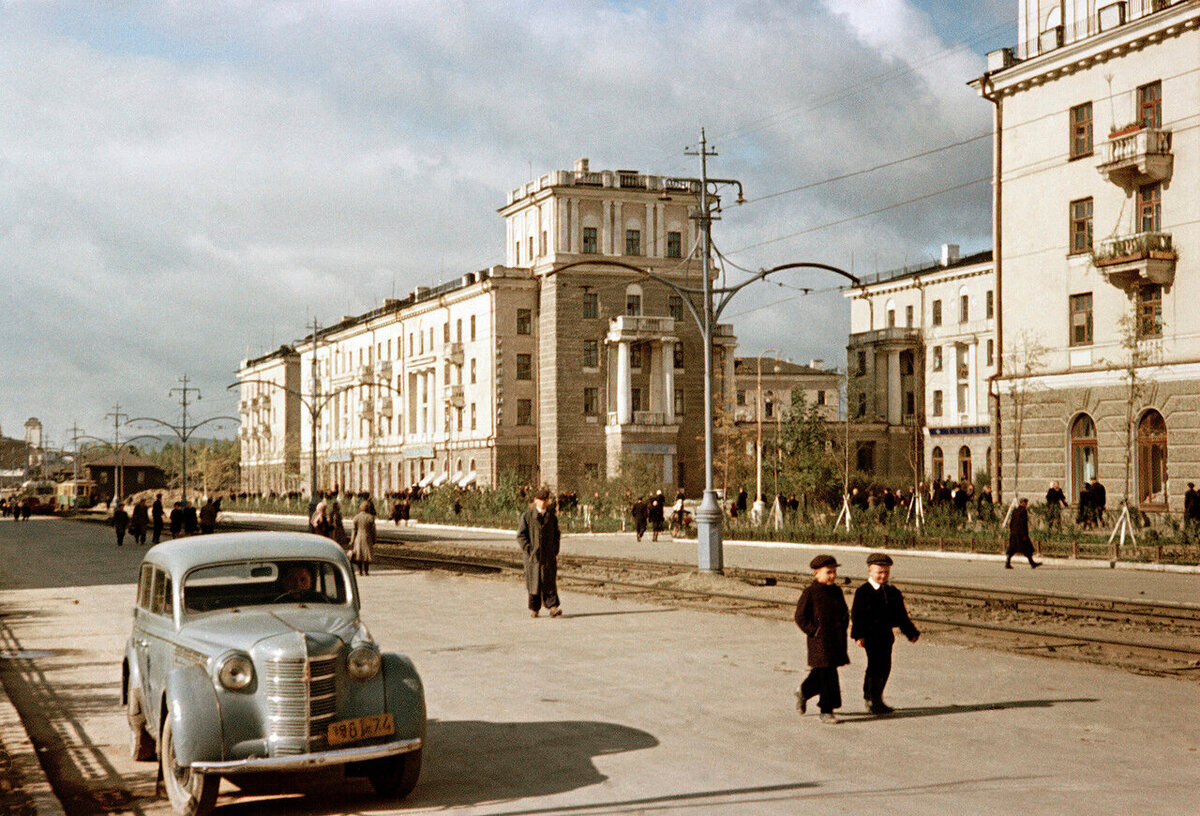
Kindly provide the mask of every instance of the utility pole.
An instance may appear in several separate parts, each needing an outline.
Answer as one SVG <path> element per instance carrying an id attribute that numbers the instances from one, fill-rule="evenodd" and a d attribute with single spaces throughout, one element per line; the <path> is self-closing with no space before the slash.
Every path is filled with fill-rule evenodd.
<path id="1" fill-rule="evenodd" d="M 120 451 L 119 430 L 123 417 L 127 420 L 129 414 L 121 412 L 119 403 L 114 406 L 113 411 L 106 414 L 106 418 L 112 418 L 114 425 L 114 439 L 113 443 L 114 457 L 114 493 L 113 498 L 114 502 L 122 499 L 122 492 L 120 460 Z"/>
<path id="2" fill-rule="evenodd" d="M 73 465 L 72 511 L 78 509 L 79 497 L 79 439 L 82 429 L 79 428 L 76 421 L 70 429 L 71 433 L 71 438 L 74 444 Z"/>
<path id="3" fill-rule="evenodd" d="M 317 423 L 320 413 L 310 412 L 310 500 L 314 505 L 317 501 L 317 444 L 318 438 Z M 312 323 L 312 340 L 313 344 L 311 362 L 311 405 L 315 406 L 319 404 L 320 389 L 318 379 L 319 366 L 318 361 L 318 342 L 319 324 L 315 317 Z"/>
<path id="4" fill-rule="evenodd" d="M 189 379 L 185 372 L 180 381 L 182 385 L 176 388 L 169 389 L 169 395 L 180 394 L 182 413 L 181 427 L 182 431 L 181 438 L 182 442 L 181 455 L 181 499 L 183 506 L 187 506 L 187 461 L 188 419 L 187 412 L 190 393 L 195 393 L 197 402 L 201 397 L 199 390 L 188 385 Z"/>

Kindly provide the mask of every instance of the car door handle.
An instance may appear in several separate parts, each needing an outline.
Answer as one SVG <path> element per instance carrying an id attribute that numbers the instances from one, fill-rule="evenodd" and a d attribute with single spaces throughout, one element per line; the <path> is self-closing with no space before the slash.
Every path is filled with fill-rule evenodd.
<path id="1" fill-rule="evenodd" d="M 137 646 L 143 648 L 148 647 L 149 641 L 145 639 L 138 639 L 134 642 Z"/>

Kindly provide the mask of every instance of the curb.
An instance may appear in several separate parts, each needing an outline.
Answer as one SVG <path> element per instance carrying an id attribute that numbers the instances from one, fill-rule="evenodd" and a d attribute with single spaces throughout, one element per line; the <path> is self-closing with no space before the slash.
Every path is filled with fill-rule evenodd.
<path id="1" fill-rule="evenodd" d="M 50 785 L 18 713 L 12 704 L 2 686 L 0 686 L 0 810 L 7 816 L 65 816 L 65 811 Z"/>

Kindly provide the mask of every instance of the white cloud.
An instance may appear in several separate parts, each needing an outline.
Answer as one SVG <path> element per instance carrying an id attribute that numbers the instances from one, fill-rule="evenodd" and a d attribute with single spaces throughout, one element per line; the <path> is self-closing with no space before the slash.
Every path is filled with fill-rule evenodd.
<path id="1" fill-rule="evenodd" d="M 705 126 L 720 152 L 710 171 L 743 179 L 750 199 L 942 145 L 988 129 L 990 111 L 964 86 L 982 67 L 978 54 L 956 50 L 934 16 L 898 0 L 870 2 L 556 3 L 237 2 L 100 4 L 80 2 L 0 4 L 0 169 L 0 251 L 8 267 L 0 280 L 1 428 L 13 435 L 27 416 L 39 415 L 57 442 L 74 419 L 93 433 L 115 401 L 143 414 L 170 415 L 166 392 L 184 372 L 198 381 L 214 414 L 231 409 L 223 390 L 240 359 L 299 336 L 312 315 L 326 322 L 370 308 L 383 298 L 501 260 L 504 228 L 495 211 L 511 187 L 587 155 L 594 166 L 696 175 L 695 161 L 681 154 Z M 739 253 L 734 259 L 753 268 L 802 259 L 880 269 L 925 259 L 945 240 L 984 249 L 989 225 L 984 185 Z M 987 140 L 885 171 L 727 210 L 715 238 L 727 250 L 794 233 L 987 175 Z M 774 345 L 793 357 L 841 363 L 848 319 L 837 294 L 757 310 L 736 325 L 744 353 Z M 734 302 L 731 316 L 796 293 L 766 285 Z M 824 287 L 831 278 L 796 275 L 796 283 Z"/>

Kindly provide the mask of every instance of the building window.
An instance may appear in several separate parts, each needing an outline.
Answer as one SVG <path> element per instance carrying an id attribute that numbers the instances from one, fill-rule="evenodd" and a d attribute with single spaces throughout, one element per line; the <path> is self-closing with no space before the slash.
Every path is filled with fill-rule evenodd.
<path id="1" fill-rule="evenodd" d="M 666 256 L 669 258 L 682 258 L 682 233 L 677 231 L 669 231 L 667 234 L 667 239 Z"/>
<path id="2" fill-rule="evenodd" d="M 682 298 L 677 295 L 671 295 L 668 299 L 668 310 L 671 317 L 675 320 L 683 320 L 683 309 Z"/>
<path id="3" fill-rule="evenodd" d="M 627 229 L 625 232 L 625 254 L 633 256 L 641 255 L 640 234 L 640 230 L 631 230 Z"/>
<path id="4" fill-rule="evenodd" d="M 1158 232 L 1161 228 L 1161 183 L 1156 182 L 1140 186 L 1138 192 L 1138 216 L 1141 232 Z"/>
<path id="5" fill-rule="evenodd" d="M 519 426 L 527 426 L 532 425 L 532 399 L 517 399 L 517 411 L 516 424 Z"/>
<path id="6" fill-rule="evenodd" d="M 516 379 L 528 381 L 532 379 L 532 375 L 531 354 L 516 354 Z"/>
<path id="7" fill-rule="evenodd" d="M 865 375 L 867 371 L 866 354 L 864 351 L 857 351 L 857 374 L 861 376 Z"/>
<path id="8" fill-rule="evenodd" d="M 1138 308 L 1138 339 L 1161 338 L 1163 325 L 1162 316 L 1162 286 L 1157 284 L 1147 284 L 1139 287 L 1137 300 Z"/>
<path id="9" fill-rule="evenodd" d="M 1138 476 L 1140 503 L 1142 509 L 1166 507 L 1167 455 L 1167 429 L 1162 415 L 1157 410 L 1149 410 L 1138 425 L 1137 434 L 1138 458 Z"/>
<path id="10" fill-rule="evenodd" d="M 933 406 L 932 415 L 936 417 L 941 417 L 943 413 L 943 392 L 940 390 L 933 390 Z"/>
<path id="11" fill-rule="evenodd" d="M 583 295 L 583 318 L 588 319 L 594 319 L 598 317 L 598 294 L 593 292 L 585 292 Z"/>
<path id="12" fill-rule="evenodd" d="M 626 296 L 626 315 L 632 317 L 637 317 L 641 316 L 641 293 L 629 292 Z"/>
<path id="13" fill-rule="evenodd" d="M 1091 155 L 1093 151 L 1093 127 L 1092 104 L 1090 101 L 1070 108 L 1070 134 L 1069 157 L 1073 159 Z"/>
<path id="14" fill-rule="evenodd" d="M 942 301 L 938 299 L 932 302 L 932 309 L 931 322 L 933 326 L 942 326 Z"/>
<path id="15" fill-rule="evenodd" d="M 1076 254 L 1088 252 L 1092 249 L 1093 235 L 1092 223 L 1093 217 L 1093 198 L 1088 198 L 1072 201 L 1069 206 L 1069 254 Z"/>
<path id="16" fill-rule="evenodd" d="M 684 394 L 683 389 L 679 388 L 674 389 L 673 401 L 674 415 L 679 416 L 684 413 Z"/>
<path id="17" fill-rule="evenodd" d="M 774 414 L 774 401 L 769 397 L 764 400 L 764 418 L 773 418 Z"/>
<path id="18" fill-rule="evenodd" d="M 463 328 L 462 319 L 460 318 L 456 320 L 455 334 L 456 338 L 456 342 L 463 342 Z M 390 346 L 389 348 L 389 357 L 390 355 Z"/>
<path id="19" fill-rule="evenodd" d="M 932 370 L 936 372 L 943 370 L 943 351 L 941 346 L 935 346 L 932 350 Z"/>
<path id="20" fill-rule="evenodd" d="M 933 478 L 939 481 L 943 479 L 944 475 L 944 454 L 940 447 L 935 446 L 931 452 L 932 472 Z"/>
<path id="21" fill-rule="evenodd" d="M 583 414 L 590 416 L 595 416 L 598 412 L 598 388 L 594 387 L 585 387 L 583 390 Z"/>
<path id="22" fill-rule="evenodd" d="M 826 392 L 823 390 L 818 390 L 817 393 L 816 404 L 819 406 L 824 406 L 826 403 Z"/>
<path id="23" fill-rule="evenodd" d="M 736 405 L 741 406 L 746 406 L 746 393 L 744 389 L 739 389 L 736 393 Z"/>
<path id="24" fill-rule="evenodd" d="M 1071 472 L 1073 492 L 1077 497 L 1085 484 L 1097 476 L 1097 442 L 1095 425 L 1089 415 L 1082 414 L 1073 422 L 1070 433 L 1071 457 Z"/>
<path id="25" fill-rule="evenodd" d="M 470 329 L 469 334 L 471 342 L 476 340 L 476 316 L 471 315 L 469 321 L 469 325 Z"/>
<path id="26" fill-rule="evenodd" d="M 444 385 L 451 385 L 451 372 L 452 368 L 451 364 L 447 363 L 444 368 Z"/>
<path id="27" fill-rule="evenodd" d="M 969 316 L 969 296 L 963 293 L 960 297 L 960 315 L 959 322 L 962 323 L 968 322 Z"/>
<path id="28" fill-rule="evenodd" d="M 534 256 L 534 240 L 532 235 L 527 237 L 527 242 L 528 254 L 530 262 L 532 263 Z"/>
<path id="29" fill-rule="evenodd" d="M 856 415 L 859 419 L 865 417 L 867 408 L 866 401 L 866 395 L 863 391 L 858 394 L 858 403 Z"/>
<path id="30" fill-rule="evenodd" d="M 673 367 L 676 369 L 682 369 L 684 366 L 683 350 L 682 343 L 677 342 L 673 344 Z"/>
<path id="31" fill-rule="evenodd" d="M 635 342 L 630 344 L 630 364 L 632 369 L 641 369 L 643 365 L 643 348 L 642 343 Z"/>
<path id="32" fill-rule="evenodd" d="M 906 416 L 912 416 L 915 412 L 915 394 L 912 390 L 905 393 L 905 405 L 904 412 Z"/>
<path id="33" fill-rule="evenodd" d="M 599 355 L 598 348 L 598 341 L 594 340 L 583 340 L 583 358 L 582 365 L 586 368 L 593 368 L 598 367 L 598 359 Z"/>
<path id="34" fill-rule="evenodd" d="M 450 330 L 450 325 L 449 320 L 443 324 L 443 343 L 445 344 L 450 342 L 451 333 Z"/>
<path id="35" fill-rule="evenodd" d="M 905 307 L 905 315 L 906 325 L 909 329 L 913 327 L 914 313 L 914 308 L 911 304 Z"/>
<path id="36" fill-rule="evenodd" d="M 990 319 L 994 318 L 994 290 L 987 290 L 985 298 L 985 315 L 986 319 Z"/>
<path id="37" fill-rule="evenodd" d="M 896 325 L 896 314 L 895 309 L 888 309 L 886 313 L 886 324 L 887 328 L 894 328 Z"/>
<path id="38" fill-rule="evenodd" d="M 476 384 L 477 380 L 477 361 L 474 357 L 470 361 L 470 384 Z"/>
<path id="39" fill-rule="evenodd" d="M 540 235 L 539 254 L 543 256 L 547 254 L 547 231 L 543 230 Z"/>
<path id="40" fill-rule="evenodd" d="M 473 431 L 477 429 L 477 407 L 476 403 L 470 403 L 470 429 Z"/>
<path id="41" fill-rule="evenodd" d="M 864 442 L 859 444 L 856 453 L 856 469 L 865 474 L 872 474 L 874 470 L 875 448 L 875 442 Z"/>
<path id="42" fill-rule="evenodd" d="M 1075 346 L 1090 345 L 1093 341 L 1093 294 L 1089 292 L 1069 296 L 1070 318 L 1070 345 Z"/>
<path id="43" fill-rule="evenodd" d="M 458 407 L 456 410 L 456 428 L 457 432 L 463 432 L 463 423 L 464 413 L 462 408 Z"/>
<path id="44" fill-rule="evenodd" d="M 643 400 L 643 390 L 639 387 L 633 387 L 631 390 L 631 395 L 632 411 L 637 412 L 646 410 Z"/>
<path id="45" fill-rule="evenodd" d="M 973 476 L 972 467 L 972 458 L 970 448 L 964 445 L 959 449 L 959 480 L 965 482 L 970 482 Z"/>
<path id="46" fill-rule="evenodd" d="M 914 365 L 913 361 L 914 353 L 910 350 L 900 351 L 899 359 L 900 367 L 900 371 L 903 376 L 909 376 L 913 374 Z"/>
<path id="47" fill-rule="evenodd" d="M 532 313 L 531 309 L 517 309 L 516 318 L 516 333 L 519 335 L 530 335 L 532 326 Z"/>
<path id="48" fill-rule="evenodd" d="M 994 340 L 990 337 L 986 343 L 986 365 L 990 367 L 994 365 Z"/>
<path id="49" fill-rule="evenodd" d="M 598 251 L 597 229 L 593 227 L 584 227 L 582 233 L 582 253 L 587 254 L 596 254 Z"/>
<path id="50" fill-rule="evenodd" d="M 521 262 L 521 251 L 520 242 L 519 240 L 514 244 L 515 256 L 515 265 L 519 266 Z"/>
<path id="51" fill-rule="evenodd" d="M 1161 110 L 1162 98 L 1161 80 L 1137 87 L 1138 119 L 1142 127 L 1157 129 L 1162 127 L 1162 114 Z"/>

